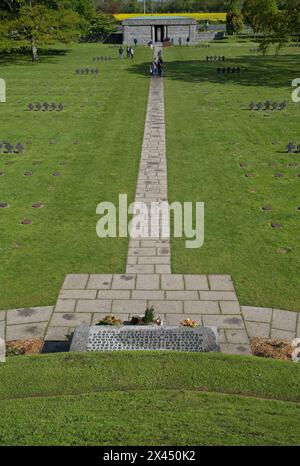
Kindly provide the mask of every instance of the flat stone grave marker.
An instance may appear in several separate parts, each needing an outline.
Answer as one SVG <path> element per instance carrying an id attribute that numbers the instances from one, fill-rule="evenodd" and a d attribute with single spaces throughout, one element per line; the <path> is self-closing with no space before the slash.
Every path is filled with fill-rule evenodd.
<path id="1" fill-rule="evenodd" d="M 173 326 L 136 326 L 126 325 L 117 327 L 111 326 L 91 326 L 93 327 L 82 326 L 76 328 L 74 334 L 70 349 L 73 352 L 93 352 L 143 350 L 178 351 L 183 352 L 219 352 L 218 333 L 216 327 L 199 327 L 193 328 Z"/>

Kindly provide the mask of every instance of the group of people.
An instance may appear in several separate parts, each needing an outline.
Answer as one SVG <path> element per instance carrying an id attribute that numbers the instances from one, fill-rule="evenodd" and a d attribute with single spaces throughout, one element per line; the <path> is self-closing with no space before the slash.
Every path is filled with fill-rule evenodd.
<path id="1" fill-rule="evenodd" d="M 163 61 L 160 51 L 156 60 L 154 57 L 154 59 L 150 65 L 150 73 L 152 77 L 162 77 L 163 75 Z"/>
<path id="2" fill-rule="evenodd" d="M 127 59 L 133 59 L 134 57 L 134 51 L 133 47 L 129 46 L 127 46 L 126 51 Z M 122 46 L 119 49 L 119 58 L 122 59 L 123 59 L 124 54 L 124 50 Z"/>

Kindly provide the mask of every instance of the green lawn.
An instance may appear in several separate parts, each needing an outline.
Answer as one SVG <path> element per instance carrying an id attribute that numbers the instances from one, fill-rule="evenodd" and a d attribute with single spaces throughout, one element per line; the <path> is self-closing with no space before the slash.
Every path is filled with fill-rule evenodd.
<path id="1" fill-rule="evenodd" d="M 13 357 L 0 366 L 0 445 L 215 445 L 294 445 L 300 442 L 299 412 L 300 406 L 300 367 L 291 363 L 217 354 L 157 353 L 134 352 L 136 353 L 77 354 Z"/>
<path id="2" fill-rule="evenodd" d="M 186 249 L 183 240 L 172 240 L 172 272 L 177 273 L 202 273 L 231 274 L 241 303 L 247 305 L 274 307 L 299 311 L 300 265 L 300 211 L 296 211 L 300 201 L 300 155 L 286 155 L 285 148 L 289 140 L 300 144 L 299 127 L 300 105 L 291 101 L 292 80 L 300 76 L 299 49 L 286 48 L 279 57 L 250 54 L 249 49 L 256 45 L 249 42 L 213 44 L 210 49 L 191 47 L 176 47 L 165 51 L 165 95 L 167 134 L 169 201 L 199 201 L 205 203 L 205 244 L 198 250 Z M 249 102 L 267 101 L 287 101 L 287 112 L 248 112 Z M 216 69 L 224 66 L 240 66 L 243 70 L 240 74 L 218 75 Z M 228 58 L 225 64 L 216 62 L 206 63 L 206 55 L 224 55 Z M 270 225 L 274 222 L 283 224 L 283 229 L 272 229 Z M 261 206 L 272 205 L 272 212 L 262 212 Z M 288 253 L 281 253 L 279 248 L 288 248 Z M 273 177 L 277 173 L 283 173 L 283 178 Z M 254 177 L 245 177 L 245 173 L 252 173 Z M 247 164 L 243 169 L 239 164 Z"/>
<path id="3" fill-rule="evenodd" d="M 54 303 L 65 275 L 69 273 L 93 273 L 122 272 L 125 267 L 127 252 L 127 239 L 98 239 L 95 228 L 99 217 L 96 213 L 96 206 L 103 201 L 117 202 L 119 193 L 128 193 L 129 201 L 133 202 L 140 156 L 149 84 L 149 80 L 136 74 L 129 73 L 128 69 L 132 64 L 125 60 L 121 64 L 118 58 L 118 51 L 98 44 L 82 44 L 42 57 L 40 64 L 33 65 L 29 57 L 0 55 L 0 75 L 7 82 L 7 104 L 0 104 L 1 130 L 0 140 L 26 143 L 25 156 L 0 155 L 0 171 L 5 173 L 0 178 L 0 202 L 9 203 L 10 209 L 0 209 L 0 309 L 28 306 L 47 305 Z M 66 111 L 59 113 L 26 111 L 27 103 L 46 102 L 63 102 Z M 143 48 L 137 48 L 134 60 L 136 64 L 151 60 L 151 52 Z M 75 69 L 88 67 L 100 69 L 99 75 L 76 76 Z M 112 55 L 113 61 L 93 62 L 93 56 Z M 38 202 L 44 204 L 43 209 L 33 209 L 32 204 Z M 34 221 L 31 225 L 20 225 L 24 218 Z M 24 176 L 24 172 L 32 172 L 32 176 Z M 51 176 L 56 172 L 60 172 L 61 176 Z"/>

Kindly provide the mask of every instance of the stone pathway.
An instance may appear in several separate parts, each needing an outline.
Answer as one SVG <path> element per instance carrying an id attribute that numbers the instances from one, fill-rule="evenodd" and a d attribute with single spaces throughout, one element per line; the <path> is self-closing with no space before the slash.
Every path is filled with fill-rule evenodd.
<path id="1" fill-rule="evenodd" d="M 158 239 L 139 238 L 130 240 L 125 274 L 87 274 L 67 275 L 55 306 L 27 309 L 18 309 L 0 312 L 0 337 L 6 337 L 6 340 L 40 337 L 48 341 L 68 341 L 76 326 L 94 324 L 110 313 L 124 320 L 128 320 L 132 315 L 143 314 L 147 306 L 153 305 L 156 312 L 166 324 L 174 325 L 187 318 L 196 319 L 200 324 L 219 327 L 221 351 L 233 354 L 251 354 L 249 338 L 257 336 L 292 340 L 296 336 L 300 336 L 300 313 L 274 309 L 240 306 L 230 275 L 180 275 L 171 274 L 170 238 Z M 167 175 L 163 78 L 151 79 L 140 166 L 135 201 L 148 204 L 154 201 L 167 201 Z"/>

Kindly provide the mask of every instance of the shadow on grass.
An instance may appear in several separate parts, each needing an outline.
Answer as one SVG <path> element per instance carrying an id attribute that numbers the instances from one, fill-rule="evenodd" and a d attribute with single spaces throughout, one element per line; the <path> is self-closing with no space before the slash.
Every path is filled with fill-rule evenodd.
<path id="1" fill-rule="evenodd" d="M 29 49 L 22 49 L 18 50 L 10 51 L 0 51 L 0 65 L 3 66 L 14 64 L 15 65 L 29 65 L 36 64 L 32 60 L 31 53 Z M 54 59 L 57 57 L 61 57 L 67 55 L 70 51 L 67 49 L 56 49 L 45 49 L 39 50 L 38 54 L 39 58 L 38 63 L 52 63 L 54 64 L 58 62 Z"/>
<path id="2" fill-rule="evenodd" d="M 296 77 L 300 77 L 300 65 L 298 55 L 287 55 L 283 56 L 257 56 L 244 56 L 229 58 L 224 62 L 207 62 L 203 56 L 198 60 L 165 61 L 164 66 L 164 76 L 168 79 L 188 82 L 199 83 L 209 82 L 213 83 L 236 84 L 248 86 L 260 86 L 279 87 L 290 86 L 292 80 Z M 149 63 L 135 64 L 129 68 L 130 72 L 145 76 L 149 76 Z M 235 68 L 240 67 L 241 73 L 218 73 L 216 68 L 226 68 L 228 67 Z"/>

